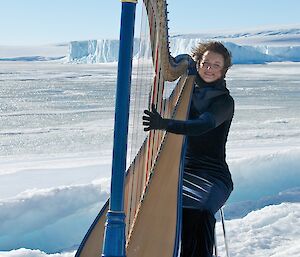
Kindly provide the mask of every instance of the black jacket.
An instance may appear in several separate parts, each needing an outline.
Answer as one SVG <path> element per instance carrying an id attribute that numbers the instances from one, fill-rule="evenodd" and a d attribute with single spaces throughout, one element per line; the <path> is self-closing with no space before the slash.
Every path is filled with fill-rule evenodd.
<path id="1" fill-rule="evenodd" d="M 226 87 L 226 81 L 222 79 L 212 83 L 207 83 L 201 79 L 199 75 L 196 75 L 196 78 L 191 103 L 188 120 L 184 121 L 171 120 L 168 125 L 167 130 L 172 133 L 187 135 L 187 142 L 185 160 L 185 168 L 191 170 L 200 170 L 204 171 L 210 175 L 218 177 L 227 185 L 232 187 L 231 176 L 226 161 L 226 144 L 230 126 L 234 113 L 234 101 Z"/>

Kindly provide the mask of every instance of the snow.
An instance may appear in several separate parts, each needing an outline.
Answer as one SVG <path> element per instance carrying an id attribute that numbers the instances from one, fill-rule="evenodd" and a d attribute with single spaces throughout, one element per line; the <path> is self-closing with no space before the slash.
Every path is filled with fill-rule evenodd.
<path id="1" fill-rule="evenodd" d="M 217 40 L 221 40 L 235 43 L 241 45 L 261 45 L 284 46 L 299 46 L 300 32 L 300 24 L 296 25 L 284 25 L 273 27 L 275 26 L 268 26 L 268 27 L 243 30 L 228 30 L 216 31 L 207 33 L 189 34 L 175 35 L 172 37 L 193 38 L 200 38 Z"/>
<path id="2" fill-rule="evenodd" d="M 275 257 L 299 256 L 300 248 L 300 203 L 281 203 L 283 204 L 268 206 L 260 210 L 251 212 L 245 218 L 230 220 L 225 222 L 226 230 L 228 239 L 230 256 L 235 257 L 249 256 L 256 257 L 264 257 L 262 256 Z M 219 242 L 219 250 L 222 256 L 226 256 L 224 252 L 225 250 L 222 233 L 223 233 L 220 222 L 218 222 L 216 227 L 217 235 L 217 242 Z"/>
<path id="3" fill-rule="evenodd" d="M 103 179 L 87 184 L 81 184 L 69 186 L 50 187 L 42 189 L 34 189 L 27 190 L 13 197 L 0 201 L 1 210 L 0 217 L 1 222 L 0 227 L 1 234 L 0 237 L 0 249 L 12 249 L 21 248 L 25 246 L 35 249 L 41 248 L 47 251 L 65 249 L 67 245 L 72 246 L 76 242 L 82 240 L 78 234 L 69 232 L 79 229 L 83 235 L 87 228 L 91 223 L 97 210 L 99 210 L 108 198 L 108 189 L 109 179 Z M 16 236 L 19 240 L 16 242 Z"/>
<path id="4" fill-rule="evenodd" d="M 109 175 L 104 169 L 110 171 L 108 167 L 103 167 L 102 162 L 96 159 L 86 158 L 74 156 L 74 158 L 49 159 L 29 161 L 23 160 L 8 162 L 3 167 L 4 174 L 0 177 L 3 184 L 0 190 L 0 195 L 5 198 L 0 200 L 0 247 L 1 251 L 26 247 L 28 249 L 39 249 L 49 253 L 65 251 L 68 247 L 72 250 L 78 247 L 75 242 L 80 242 L 91 223 L 109 195 L 109 188 L 110 184 Z M 229 202 L 225 207 L 225 213 L 227 220 L 240 219 L 249 222 L 243 219 L 252 212 L 257 212 L 269 205 L 300 203 L 300 191 L 298 180 L 299 163 L 296 158 L 300 153 L 279 152 L 278 154 L 253 156 L 246 159 L 231 161 L 230 166 L 234 177 L 235 187 L 233 198 L 239 199 L 240 201 Z M 275 191 L 283 189 L 279 194 L 270 194 L 269 192 Z M 265 197 L 258 196 L 261 191 L 269 196 Z M 253 188 L 257 188 L 257 192 L 253 192 Z M 101 173 L 101 178 L 97 177 Z"/>
<path id="5" fill-rule="evenodd" d="M 300 248 L 300 203 L 281 203 L 283 204 L 268 206 L 257 211 L 253 211 L 243 218 L 225 221 L 226 231 L 228 239 L 229 251 L 231 257 L 243 257 L 247 256 L 256 257 L 264 257 L 262 256 L 275 257 L 299 256 Z M 74 250 L 55 254 L 47 254 L 40 250 L 36 250 L 21 248 L 20 249 L 14 250 L 8 252 L 0 251 L 0 257 L 73 257 L 75 254 Z M 216 228 L 217 240 L 219 256 L 224 257 L 226 256 L 221 223 L 217 221 Z"/>
<path id="6" fill-rule="evenodd" d="M 274 144 L 272 150 L 266 146 L 262 146 L 252 149 L 248 145 L 248 149 L 240 149 L 238 148 L 233 151 L 228 150 L 234 159 L 229 159 L 228 163 L 230 167 L 233 179 L 235 182 L 235 188 L 229 201 L 234 202 L 244 201 L 245 199 L 249 200 L 258 201 L 262 195 L 274 195 L 278 192 L 282 192 L 289 188 L 293 188 L 300 187 L 299 178 L 300 162 L 299 164 L 300 149 L 291 145 L 285 147 L 288 149 L 281 149 Z M 250 210 L 251 206 L 254 209 L 249 203 L 244 206 Z M 299 193 L 297 200 L 300 201 Z M 256 191 L 252 191 L 255 187 Z M 256 142 L 257 146 L 260 143 Z"/>
<path id="7" fill-rule="evenodd" d="M 74 257 L 75 253 L 75 252 L 58 253 L 54 254 L 48 254 L 42 251 L 38 250 L 33 250 L 24 248 L 20 248 L 20 249 L 13 250 L 9 252 L 0 252 L 0 257 Z"/>
<path id="8" fill-rule="evenodd" d="M 10 156 L 4 151 L 0 157 L 1 168 L 0 207 L 0 257 L 73 257 L 80 241 L 108 196 L 110 180 L 110 150 L 105 143 L 101 153 L 96 155 L 68 152 L 68 145 L 73 148 L 73 142 L 78 143 L 77 139 L 90 141 L 89 132 L 93 137 L 97 133 L 108 139 L 111 128 L 109 118 L 114 107 L 108 105 L 105 112 L 100 112 L 98 103 L 105 104 L 104 98 L 106 91 L 102 90 L 95 91 L 95 86 L 100 80 L 108 91 L 114 89 L 116 68 L 118 40 L 89 40 L 49 46 L 17 47 L 0 47 L 0 59 L 23 62 L 2 62 L 1 70 L 2 88 L 12 90 L 10 95 L 3 92 L 3 104 L 13 109 L 2 109 L 2 145 L 9 149 L 16 143 L 16 155 Z M 235 189 L 225 208 L 226 225 L 229 242 L 230 256 L 276 257 L 299 256 L 300 248 L 300 209 L 299 158 L 300 154 L 299 119 L 299 64 L 281 61 L 300 61 L 300 29 L 291 28 L 190 35 L 178 35 L 171 38 L 171 50 L 173 55 L 188 51 L 200 40 L 214 39 L 223 41 L 233 53 L 235 63 L 258 63 L 273 62 L 267 65 L 235 65 L 229 72 L 227 78 L 236 101 L 236 113 L 227 147 L 228 151 L 227 157 L 235 184 Z M 49 117 L 70 114 L 75 117 L 84 112 L 84 117 L 97 112 L 101 113 L 100 122 L 92 120 L 80 120 L 78 124 L 64 118 L 63 129 L 53 129 L 58 127 L 49 123 Z M 57 109 L 43 105 L 33 105 L 39 102 L 49 103 L 47 99 L 51 95 L 62 97 L 62 103 L 79 103 L 74 107 Z M 218 221 L 217 231 L 220 256 L 225 257 L 221 225 Z M 63 140 L 53 140 L 50 133 L 41 134 L 40 132 L 54 131 L 64 138 L 74 135 L 65 145 Z M 66 153 L 54 155 L 57 149 L 51 142 L 58 142 Z M 29 126 L 12 126 L 8 121 L 12 118 Z M 15 98 L 28 99 L 26 108 L 13 100 Z M 134 49 L 135 58 L 141 51 L 149 53 L 149 48 Z M 32 123 L 31 116 L 41 117 L 42 123 Z M 72 63 L 88 63 L 103 63 L 99 65 L 72 65 Z M 27 148 L 27 140 L 20 148 L 20 144 L 27 135 L 31 135 Z M 88 95 L 89 101 L 79 98 L 87 94 L 89 87 L 92 93 Z M 48 141 L 39 148 L 34 143 L 41 143 L 49 135 Z M 49 62 L 34 62 L 55 59 L 64 64 Z M 38 157 L 35 152 L 47 148 L 48 152 L 39 152 Z M 106 127 L 108 132 L 96 129 Z M 52 87 L 42 87 L 44 82 Z M 97 94 L 102 98 L 91 98 Z M 112 102 L 112 98 L 108 96 L 107 101 Z M 12 94 L 14 98 L 9 103 Z M 71 63 L 66 64 L 67 58 Z M 12 73 L 11 66 L 15 69 Z"/>
<path id="9" fill-rule="evenodd" d="M 52 57 L 36 56 L 27 56 L 23 57 L 18 57 L 4 58 L 0 58 L 0 61 L 17 61 L 15 62 L 24 61 L 46 61 L 59 60 L 64 58 L 64 56 Z"/>
<path id="10" fill-rule="evenodd" d="M 61 59 L 61 58 L 66 56 L 68 51 L 68 43 L 62 43 L 60 44 L 49 45 L 27 46 L 0 46 L 0 60 L 3 61 L 44 61 L 57 59 Z"/>

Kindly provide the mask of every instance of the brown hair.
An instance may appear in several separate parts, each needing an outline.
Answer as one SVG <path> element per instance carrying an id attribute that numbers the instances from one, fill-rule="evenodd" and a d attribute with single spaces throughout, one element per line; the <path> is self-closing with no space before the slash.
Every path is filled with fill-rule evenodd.
<path id="1" fill-rule="evenodd" d="M 199 43 L 198 46 L 192 49 L 192 56 L 196 62 L 198 67 L 199 64 L 202 59 L 203 54 L 207 51 L 211 51 L 222 55 L 224 59 L 224 66 L 223 70 L 224 74 L 225 75 L 227 71 L 232 65 L 232 59 L 231 61 L 232 56 L 230 52 L 221 42 L 217 41 L 211 41 L 209 42 L 203 43 Z"/>

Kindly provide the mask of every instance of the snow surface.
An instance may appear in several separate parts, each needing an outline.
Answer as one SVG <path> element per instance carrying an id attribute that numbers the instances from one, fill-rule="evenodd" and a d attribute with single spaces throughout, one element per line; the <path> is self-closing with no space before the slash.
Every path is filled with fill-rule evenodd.
<path id="1" fill-rule="evenodd" d="M 48 45 L 30 46 L 0 46 L 0 61 L 41 61 L 58 60 L 63 58 L 67 55 L 68 51 L 68 43 L 63 43 L 61 44 Z"/>
<path id="2" fill-rule="evenodd" d="M 300 203 L 281 203 L 283 204 L 268 206 L 257 211 L 253 211 L 243 218 L 231 220 L 225 222 L 226 231 L 228 238 L 230 257 L 276 257 L 299 256 L 300 250 Z M 20 248 L 21 249 L 13 250 L 8 252 L 0 251 L 0 257 L 72 257 L 76 254 L 74 251 L 52 254 L 47 254 L 40 250 L 35 250 Z M 224 257 L 226 256 L 221 223 L 217 222 L 216 226 L 217 240 L 219 256 Z"/>
<path id="3" fill-rule="evenodd" d="M 108 195 L 110 170 L 113 106 L 113 95 L 115 90 L 116 64 L 109 63 L 96 65 L 84 64 L 78 65 L 47 62 L 25 62 L 19 63 L 1 62 L 0 81 L 2 92 L 0 175 L 0 244 L 1 254 L 17 254 L 14 256 L 42 256 L 50 253 L 70 251 L 69 256 L 73 256 L 73 252 L 77 247 Z M 270 205 L 278 205 L 284 202 L 299 203 L 299 169 L 300 144 L 299 129 L 299 78 L 300 63 L 272 63 L 265 65 L 234 65 L 228 74 L 228 84 L 236 101 L 236 111 L 230 134 L 227 151 L 228 160 L 235 184 L 235 189 L 225 208 L 226 219 L 244 219 L 247 214 Z M 93 143 L 101 144 L 101 148 L 94 148 Z M 270 256 L 257 252 L 255 256 Z M 259 251 L 264 252 L 262 245 L 258 245 Z M 298 242 L 297 234 L 292 241 Z M 286 245 L 284 238 L 280 246 Z M 296 233 L 288 230 L 287 235 Z M 295 216 L 290 216 L 292 224 Z M 16 98 L 24 101 L 15 101 Z"/>
<path id="4" fill-rule="evenodd" d="M 116 65 L 111 63 L 116 55 L 117 41 L 94 40 L 83 43 L 74 44 L 75 62 L 107 62 L 100 65 L 83 65 L 61 64 L 50 62 L 34 62 L 34 60 L 52 60 L 52 56 L 60 62 L 66 62 L 59 57 L 67 55 L 68 45 L 49 47 L 26 47 L 20 48 L 0 47 L 0 56 L 10 60 L 23 60 L 23 62 L 2 62 L 0 76 L 3 82 L 2 101 L 2 145 L 9 149 L 17 139 L 15 146 L 22 152 L 16 151 L 17 157 L 3 151 L 0 160 L 1 165 L 0 210 L 0 257 L 71 257 L 101 206 L 108 197 L 109 187 L 110 162 L 109 153 L 103 152 L 90 156 L 72 153 L 56 156 L 52 154 L 40 154 L 38 158 L 34 153 L 40 150 L 35 143 L 40 143 L 40 139 L 51 135 L 51 133 L 40 134 L 39 131 L 62 133 L 64 139 L 74 132 L 76 136 L 67 144 L 71 147 L 81 138 L 90 141 L 88 130 L 98 132 L 97 128 L 108 124 L 106 113 L 111 116 L 112 107 L 108 106 L 106 112 L 101 112 L 101 122 L 80 120 L 78 124 L 64 119 L 63 129 L 57 129 L 60 125 L 46 123 L 52 121 L 42 117 L 54 117 L 71 113 L 73 118 L 84 111 L 86 117 L 100 108 L 98 99 L 91 98 L 99 93 L 101 99 L 114 89 Z M 236 101 L 236 112 L 227 147 L 229 164 L 235 183 L 235 190 L 225 207 L 226 227 L 229 240 L 230 256 L 276 257 L 299 256 L 300 248 L 300 204 L 299 157 L 300 153 L 299 120 L 299 63 L 274 63 L 266 65 L 236 65 L 230 70 L 227 78 Z M 189 50 L 198 39 L 220 39 L 234 49 L 235 63 L 262 63 L 272 61 L 290 60 L 297 61 L 299 57 L 300 37 L 299 29 L 287 29 L 244 32 L 229 32 L 212 35 L 183 35 L 173 36 L 172 53 Z M 221 225 L 217 223 L 218 244 L 221 257 L 225 257 Z M 63 103 L 75 103 L 71 111 L 65 106 L 61 107 L 33 104 L 38 103 L 58 104 L 50 96 L 58 97 L 57 101 Z M 95 91 L 95 86 L 100 81 L 104 83 L 106 91 L 101 90 Z M 53 141 L 50 136 L 47 143 L 47 150 L 55 152 L 56 148 L 48 143 Z M 34 145 L 33 149 L 27 146 L 21 139 L 30 137 L 29 146 Z M 70 149 L 62 141 L 54 140 L 60 144 L 66 152 Z M 33 123 L 31 117 L 41 117 L 41 122 Z M 15 98 L 28 100 L 23 105 L 21 101 L 16 102 Z M 11 71 L 10 65 L 14 65 L 15 71 Z M 58 70 L 51 65 L 60 65 Z M 107 96 L 107 101 L 112 102 L 112 98 Z M 82 99 L 86 94 L 89 100 Z M 86 93 L 90 87 L 91 94 Z M 13 124 L 24 124 L 17 127 Z M 102 135 L 109 137 L 101 130 Z M 43 143 L 41 149 L 46 150 Z M 82 51 L 77 50 L 83 45 Z M 145 47 L 144 52 L 150 51 Z M 44 84 L 51 85 L 43 88 Z M 92 107 L 83 109 L 87 105 Z"/>
<path id="5" fill-rule="evenodd" d="M 109 183 L 109 179 L 103 179 L 89 184 L 85 184 L 68 186 L 64 186 L 42 189 L 33 189 L 25 191 L 14 197 L 5 199 L 0 202 L 1 207 L 0 220 L 2 221 L 0 225 L 1 237 L 1 245 L 11 249 L 20 248 L 25 245 L 29 245 L 33 249 L 37 249 L 41 248 L 51 252 L 53 248 L 60 252 L 59 249 L 65 249 L 66 245 L 74 246 L 74 242 L 78 242 L 80 239 L 76 233 L 69 233 L 75 229 L 85 230 L 91 223 L 94 213 L 98 211 L 108 198 L 109 193 L 101 188 L 101 186 Z M 16 236 L 18 239 L 16 243 Z"/>
<path id="6" fill-rule="evenodd" d="M 233 257 L 277 257 L 300 256 L 300 203 L 283 203 L 281 204 L 268 206 L 260 210 L 251 212 L 245 218 L 225 221 L 226 231 L 228 238 L 230 256 Z M 219 245 L 221 256 L 225 256 L 222 234 L 223 233 L 220 222 L 216 225 L 217 237 L 217 241 Z"/>

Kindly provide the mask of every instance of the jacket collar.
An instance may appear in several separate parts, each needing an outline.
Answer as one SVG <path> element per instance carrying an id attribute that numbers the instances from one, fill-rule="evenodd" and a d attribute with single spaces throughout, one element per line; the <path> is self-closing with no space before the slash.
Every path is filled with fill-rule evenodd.
<path id="1" fill-rule="evenodd" d="M 200 74 L 196 74 L 195 83 L 199 88 L 204 88 L 209 87 L 213 89 L 223 90 L 228 91 L 226 87 L 226 80 L 223 78 L 220 79 L 210 83 L 205 82 L 199 75 Z"/>

